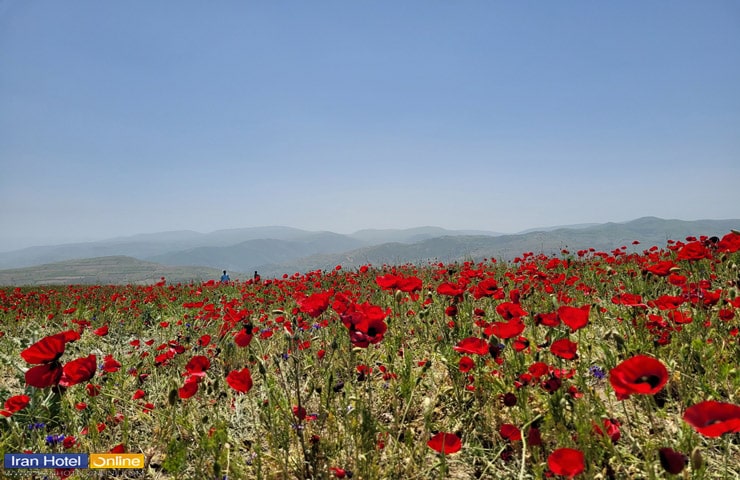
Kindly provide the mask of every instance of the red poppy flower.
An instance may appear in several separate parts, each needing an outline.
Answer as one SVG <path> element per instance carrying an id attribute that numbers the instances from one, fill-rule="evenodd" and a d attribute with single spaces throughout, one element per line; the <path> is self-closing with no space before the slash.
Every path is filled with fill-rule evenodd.
<path id="1" fill-rule="evenodd" d="M 553 342 L 550 348 L 551 353 L 561 358 L 569 360 L 577 358 L 577 343 L 573 342 L 567 338 L 563 338 Z"/>
<path id="2" fill-rule="evenodd" d="M 489 326 L 485 328 L 484 333 L 490 336 L 492 335 L 500 339 L 506 339 L 515 337 L 521 334 L 525 330 L 525 325 L 520 318 L 515 318 L 506 322 L 494 322 Z"/>
<path id="3" fill-rule="evenodd" d="M 497 281 L 493 278 L 487 278 L 478 283 L 473 292 L 475 299 L 479 299 L 485 297 L 490 297 L 496 294 L 499 288 Z"/>
<path id="4" fill-rule="evenodd" d="M 26 395 L 17 395 L 8 398 L 5 402 L 4 405 L 5 410 L 0 411 L 0 415 L 7 417 L 11 416 L 14 413 L 19 411 L 23 409 L 27 406 L 30 401 L 30 397 Z"/>
<path id="5" fill-rule="evenodd" d="M 530 344 L 529 340 L 525 337 L 519 336 L 513 343 L 513 347 L 516 352 L 520 352 L 528 348 L 529 348 Z"/>
<path id="6" fill-rule="evenodd" d="M 237 345 L 241 347 L 247 347 L 251 342 L 253 335 L 250 327 L 250 333 L 247 333 L 247 328 L 243 328 L 238 331 L 234 337 L 234 340 Z"/>
<path id="7" fill-rule="evenodd" d="M 98 336 L 106 336 L 109 332 L 109 328 L 106 324 L 94 330 L 93 331 L 94 334 Z"/>
<path id="8" fill-rule="evenodd" d="M 649 265 L 644 270 L 658 276 L 667 276 L 671 273 L 673 269 L 677 268 L 677 265 L 673 261 L 668 260 L 662 261 Z"/>
<path id="9" fill-rule="evenodd" d="M 647 308 L 647 305 L 643 301 L 641 296 L 637 294 L 625 293 L 612 297 L 611 301 L 613 304 L 622 305 L 641 308 Z"/>
<path id="10" fill-rule="evenodd" d="M 658 298 L 652 301 L 648 302 L 648 305 L 652 307 L 656 307 L 661 310 L 674 310 L 686 301 L 685 298 L 679 296 L 663 295 Z"/>
<path id="11" fill-rule="evenodd" d="M 717 246 L 718 247 L 718 251 L 723 252 L 731 253 L 736 252 L 740 250 L 740 233 L 731 232 L 725 235 L 719 242 Z"/>
<path id="12" fill-rule="evenodd" d="M 520 430 L 516 426 L 512 424 L 504 423 L 499 428 L 499 433 L 504 440 L 513 441 L 520 441 L 522 437 Z"/>
<path id="13" fill-rule="evenodd" d="M 117 371 L 121 368 L 121 364 L 111 355 L 109 354 L 104 357 L 104 362 L 102 368 L 104 372 L 112 373 Z"/>
<path id="14" fill-rule="evenodd" d="M 609 437 L 613 443 L 617 443 L 621 437 L 620 426 L 620 422 L 608 418 L 604 418 L 602 423 L 606 432 L 597 424 L 593 422 L 593 431 L 599 435 L 605 435 Z"/>
<path id="15" fill-rule="evenodd" d="M 458 367 L 461 372 L 466 373 L 470 371 L 474 366 L 474 362 L 471 358 L 467 356 L 463 356 L 459 361 Z"/>
<path id="16" fill-rule="evenodd" d="M 121 443 L 112 448 L 112 449 L 108 452 L 113 454 L 118 453 L 125 453 L 125 445 L 122 443 Z"/>
<path id="17" fill-rule="evenodd" d="M 385 275 L 376 277 L 376 282 L 381 289 L 386 290 L 396 290 L 401 276 L 393 274 L 389 274 Z"/>
<path id="18" fill-rule="evenodd" d="M 333 291 L 328 291 L 330 292 L 315 293 L 298 301 L 301 312 L 306 313 L 313 318 L 319 317 L 329 306 L 330 300 L 334 293 Z"/>
<path id="19" fill-rule="evenodd" d="M 694 241 L 695 242 L 690 242 L 682 246 L 679 250 L 677 256 L 678 260 L 685 260 L 694 261 L 699 260 L 705 258 L 711 258 L 711 253 L 702 242 Z"/>
<path id="20" fill-rule="evenodd" d="M 73 342 L 81 338 L 80 334 L 74 330 L 67 330 L 52 336 L 54 337 L 58 337 L 63 339 L 65 343 Z"/>
<path id="21" fill-rule="evenodd" d="M 74 360 L 71 361 L 64 365 L 63 370 L 63 374 L 58 384 L 64 387 L 69 387 L 90 380 L 95 374 L 97 366 L 96 361 L 96 356 L 92 354 L 91 355 Z"/>
<path id="22" fill-rule="evenodd" d="M 183 386 L 178 389 L 178 396 L 182 399 L 186 399 L 190 398 L 197 393 L 199 387 L 198 385 L 199 381 L 198 377 L 194 376 L 188 376 Z"/>
<path id="23" fill-rule="evenodd" d="M 678 324 L 688 324 L 693 322 L 693 318 L 686 313 L 682 312 L 678 310 L 672 310 L 667 313 L 667 317 L 673 321 Z"/>
<path id="24" fill-rule="evenodd" d="M 437 293 L 441 295 L 456 297 L 462 296 L 464 292 L 464 288 L 454 284 L 448 283 L 441 283 L 437 288 Z"/>
<path id="25" fill-rule="evenodd" d="M 541 432 L 540 432 L 539 428 L 535 427 L 530 427 L 527 437 L 527 444 L 530 446 L 541 446 L 542 444 Z"/>
<path id="26" fill-rule="evenodd" d="M 99 395 L 101 391 L 101 387 L 98 385 L 88 383 L 85 388 L 86 388 L 87 395 L 91 397 L 95 397 Z"/>
<path id="27" fill-rule="evenodd" d="M 536 362 L 528 367 L 528 372 L 535 377 L 539 378 L 546 375 L 550 372 L 550 367 L 546 363 L 542 362 Z"/>
<path id="28" fill-rule="evenodd" d="M 337 467 L 330 467 L 329 469 L 333 475 L 337 478 L 342 479 L 346 477 L 347 477 L 347 471 L 344 469 Z"/>
<path id="29" fill-rule="evenodd" d="M 421 290 L 423 285 L 421 279 L 415 276 L 411 276 L 409 277 L 402 277 L 398 283 L 397 287 L 400 291 L 408 293 L 412 293 Z"/>
<path id="30" fill-rule="evenodd" d="M 201 355 L 198 355 L 191 358 L 186 365 L 185 368 L 188 376 L 198 376 L 200 377 L 205 376 L 205 372 L 210 368 L 211 364 L 209 359 L 205 356 Z"/>
<path id="31" fill-rule="evenodd" d="M 381 342 L 388 327 L 382 319 L 368 317 L 360 312 L 354 312 L 351 314 L 341 316 L 343 322 L 348 325 L 351 344 L 357 347 L 366 348 L 371 344 L 376 344 Z"/>
<path id="32" fill-rule="evenodd" d="M 550 454 L 547 461 L 551 471 L 557 475 L 565 476 L 571 479 L 585 470 L 585 456 L 581 451 L 569 448 L 560 448 Z"/>
<path id="33" fill-rule="evenodd" d="M 668 473 L 675 475 L 679 474 L 684 468 L 687 463 L 687 456 L 670 448 L 661 448 L 659 451 L 659 457 L 661 465 Z"/>
<path id="34" fill-rule="evenodd" d="M 644 355 L 637 355 L 622 362 L 610 371 L 609 380 L 619 400 L 627 399 L 632 394 L 652 395 L 660 391 L 667 382 L 668 378 L 668 373 L 666 368 L 658 359 Z"/>
<path id="35" fill-rule="evenodd" d="M 683 416 L 684 421 L 688 423 L 699 433 L 707 437 L 718 437 L 726 433 L 733 433 L 740 432 L 740 406 L 723 402 L 710 400 L 704 401 L 687 408 Z"/>
<path id="36" fill-rule="evenodd" d="M 252 381 L 251 374 L 248 368 L 246 367 L 240 370 L 233 370 L 227 375 L 226 380 L 230 387 L 236 391 L 242 393 L 246 393 L 251 389 L 252 385 Z"/>
<path id="37" fill-rule="evenodd" d="M 521 306 L 517 303 L 509 302 L 503 302 L 496 307 L 496 312 L 500 315 L 506 320 L 510 320 L 516 318 L 528 315 L 528 312 L 524 311 Z"/>
<path id="38" fill-rule="evenodd" d="M 453 348 L 456 352 L 481 355 L 485 355 L 489 353 L 488 343 L 484 340 L 480 338 L 474 337 L 468 337 L 461 340 Z"/>
<path id="39" fill-rule="evenodd" d="M 405 277 L 401 275 L 388 274 L 386 275 L 376 277 L 376 283 L 384 290 L 399 290 L 403 292 L 410 293 L 421 290 L 422 286 L 422 280 L 415 276 Z"/>
<path id="40" fill-rule="evenodd" d="M 440 432 L 433 436 L 427 443 L 428 446 L 437 452 L 445 455 L 454 453 L 459 451 L 462 446 L 460 438 L 455 433 L 446 433 Z"/>
<path id="41" fill-rule="evenodd" d="M 534 318 L 535 322 L 535 325 L 542 325 L 552 327 L 556 327 L 560 325 L 560 319 L 557 313 L 553 312 L 554 313 L 540 313 L 536 314 Z"/>
<path id="42" fill-rule="evenodd" d="M 58 384 L 58 383 L 62 377 L 63 369 L 60 363 L 56 362 L 52 362 L 36 366 L 26 371 L 25 376 L 26 384 L 39 388 L 46 388 Z"/>
<path id="43" fill-rule="evenodd" d="M 292 407 L 292 411 L 294 415 L 297 419 L 301 421 L 305 419 L 307 414 L 307 413 L 306 409 L 302 406 L 297 406 L 297 405 Z"/>
<path id="44" fill-rule="evenodd" d="M 27 348 L 20 353 L 21 357 L 29 364 L 41 364 L 54 362 L 60 358 L 65 349 L 66 342 L 64 336 L 58 334 L 45 337 Z"/>
<path id="45" fill-rule="evenodd" d="M 558 310 L 558 316 L 562 322 L 572 329 L 570 331 L 575 331 L 586 326 L 588 322 L 590 310 L 590 305 L 586 305 L 579 308 L 568 306 L 561 306 Z"/>

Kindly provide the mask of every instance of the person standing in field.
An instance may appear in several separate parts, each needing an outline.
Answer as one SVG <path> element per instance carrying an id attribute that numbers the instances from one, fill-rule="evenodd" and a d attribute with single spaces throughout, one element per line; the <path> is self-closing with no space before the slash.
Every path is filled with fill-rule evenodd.
<path id="1" fill-rule="evenodd" d="M 220 280 L 222 284 L 223 283 L 228 283 L 230 280 L 230 278 L 226 270 L 224 270 Z"/>

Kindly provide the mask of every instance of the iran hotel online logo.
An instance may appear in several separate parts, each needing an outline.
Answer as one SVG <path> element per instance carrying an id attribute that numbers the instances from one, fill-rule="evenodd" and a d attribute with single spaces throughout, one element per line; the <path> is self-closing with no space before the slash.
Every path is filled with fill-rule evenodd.
<path id="1" fill-rule="evenodd" d="M 144 469 L 144 455 L 128 453 L 83 453 L 4 453 L 3 469 L 133 469 Z"/>

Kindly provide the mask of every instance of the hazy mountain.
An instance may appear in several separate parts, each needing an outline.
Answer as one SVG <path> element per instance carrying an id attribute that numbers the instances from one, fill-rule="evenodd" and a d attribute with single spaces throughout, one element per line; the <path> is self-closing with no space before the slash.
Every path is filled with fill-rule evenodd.
<path id="1" fill-rule="evenodd" d="M 434 238 L 411 244 L 393 243 L 371 246 L 333 255 L 316 255 L 281 265 L 263 265 L 260 271 L 269 276 L 284 273 L 302 272 L 321 269 L 328 270 L 339 264 L 346 268 L 358 267 L 365 264 L 371 264 L 376 266 L 409 263 L 448 262 L 469 260 L 480 261 L 486 258 L 508 261 L 527 252 L 543 253 L 557 256 L 564 248 L 575 254 L 577 250 L 591 248 L 607 252 L 624 246 L 633 251 L 641 251 L 655 245 L 664 248 L 668 239 L 683 240 L 688 236 L 713 235 L 721 236 L 740 227 L 740 220 L 704 220 L 694 221 L 666 220 L 653 217 L 645 217 L 630 222 L 600 224 L 588 227 L 562 228 L 550 231 L 536 231 L 523 234 L 492 236 L 447 236 Z M 640 241 L 639 245 L 631 245 L 634 240 Z"/>
<path id="2" fill-rule="evenodd" d="M 358 248 L 365 243 L 346 236 L 329 232 L 323 232 L 303 236 L 298 240 L 260 239 L 250 240 L 226 247 L 201 247 L 149 257 L 147 260 L 168 265 L 205 265 L 244 272 L 249 272 L 257 269 L 266 264 L 282 264 L 299 258 L 316 254 L 341 252 Z"/>
<path id="3" fill-rule="evenodd" d="M 216 268 L 243 264 L 251 268 L 253 261 L 228 260 L 234 256 L 247 255 L 263 262 L 274 263 L 316 253 L 335 253 L 364 246 L 397 241 L 405 243 L 412 243 L 437 236 L 469 234 L 473 231 L 456 231 L 433 227 L 426 227 L 401 230 L 366 230 L 350 235 L 342 235 L 330 232 L 316 232 L 280 226 L 220 230 L 209 233 L 189 231 L 175 231 L 135 235 L 99 241 L 47 246 L 37 246 L 9 252 L 0 252 L 0 268 L 16 268 L 39 265 L 73 259 L 123 255 L 145 260 L 161 261 L 171 265 L 204 265 Z M 247 241 L 268 239 L 273 241 L 292 242 L 279 245 L 261 241 L 261 248 L 256 244 L 242 248 L 236 246 Z M 227 251 L 217 251 L 219 247 L 227 248 Z"/>
<path id="4" fill-rule="evenodd" d="M 562 229 L 578 229 L 591 227 L 600 225 L 597 223 L 582 223 L 584 224 L 579 224 L 563 225 L 543 227 L 531 228 L 516 233 L 519 234 L 523 234 L 541 231 L 550 231 Z"/>
<path id="5" fill-rule="evenodd" d="M 713 235 L 721 236 L 740 227 L 740 220 L 712 220 L 682 221 L 646 217 L 628 222 L 540 230 L 512 235 L 460 235 L 461 232 L 428 227 L 404 230 L 364 230 L 351 235 L 344 235 L 328 232 L 310 232 L 284 227 L 227 230 L 205 234 L 194 232 L 167 232 L 162 234 L 140 235 L 101 242 L 25 249 L 2 258 L 5 262 L 19 261 L 11 255 L 16 254 L 24 261 L 48 261 L 40 267 L 0 271 L 0 284 L 106 282 L 113 278 L 130 278 L 137 282 L 162 276 L 188 279 L 197 278 L 217 278 L 222 269 L 229 270 L 233 278 L 249 278 L 255 269 L 264 277 L 321 269 L 328 270 L 339 264 L 346 268 L 369 264 L 375 265 L 408 263 L 449 262 L 490 258 L 509 261 L 527 251 L 557 256 L 564 248 L 574 253 L 578 250 L 590 248 L 607 252 L 623 246 L 640 251 L 654 245 L 665 247 L 668 239 L 683 240 L 688 236 Z M 135 249 L 144 261 L 135 265 L 139 276 L 121 276 L 128 270 L 119 268 L 123 261 L 129 268 L 133 259 L 121 260 L 120 252 Z M 114 255 L 91 255 L 91 260 L 55 263 L 60 256 L 85 252 L 116 252 L 112 265 L 106 258 Z M 284 237 L 254 238 L 223 246 L 217 243 L 261 234 L 271 234 Z M 207 236 L 212 244 L 177 248 L 182 246 L 203 241 Z M 208 268 L 193 268 L 188 265 L 201 265 Z"/>
<path id="6" fill-rule="evenodd" d="M 76 284 L 151 284 L 159 281 L 164 276 L 169 283 L 187 283 L 193 281 L 200 282 L 211 279 L 220 279 L 221 270 L 204 267 L 170 267 L 123 256 L 107 256 L 107 257 L 71 260 L 38 266 L 0 271 L 0 285 Z"/>
<path id="7" fill-rule="evenodd" d="M 99 241 L 47 246 L 38 246 L 7 252 L 0 252 L 0 268 L 15 268 L 38 265 L 72 259 L 121 255 L 142 259 L 200 247 L 230 246 L 247 240 L 271 238 L 285 240 L 311 236 L 316 233 L 288 227 L 255 227 L 251 228 L 221 230 L 205 234 L 192 231 L 174 231 L 126 236 Z"/>
<path id="8" fill-rule="evenodd" d="M 494 236 L 503 234 L 489 231 L 471 230 L 448 230 L 438 227 L 431 227 L 427 226 L 407 229 L 369 229 L 361 230 L 350 235 L 349 236 L 371 245 L 396 242 L 401 243 L 415 243 L 432 238 L 444 236 L 477 235 L 481 235 Z"/>

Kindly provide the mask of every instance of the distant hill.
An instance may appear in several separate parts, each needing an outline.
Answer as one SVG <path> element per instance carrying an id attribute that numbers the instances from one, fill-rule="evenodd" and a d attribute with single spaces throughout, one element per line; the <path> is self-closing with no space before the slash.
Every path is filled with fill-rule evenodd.
<path id="1" fill-rule="evenodd" d="M 503 235 L 500 233 L 477 230 L 448 230 L 437 227 L 418 227 L 407 229 L 371 229 L 361 230 L 348 236 L 362 241 L 367 244 L 374 245 L 385 243 L 414 243 L 433 238 L 444 236 L 456 236 L 479 235 L 492 236 Z"/>
<path id="2" fill-rule="evenodd" d="M 175 231 L 119 237 L 101 241 L 45 246 L 38 246 L 7 252 L 0 252 L 0 268 L 15 268 L 38 265 L 72 259 L 121 255 L 142 259 L 199 247 L 218 247 L 229 246 L 249 240 L 269 238 L 283 240 L 294 240 L 315 233 L 288 227 L 256 227 L 252 228 L 221 230 L 206 234 L 192 231 Z"/>
<path id="3" fill-rule="evenodd" d="M 82 284 L 152 284 L 158 282 L 162 276 L 170 283 L 187 283 L 193 281 L 199 282 L 211 279 L 219 279 L 222 272 L 217 269 L 202 267 L 170 267 L 123 256 L 109 256 L 105 257 L 66 261 L 38 266 L 0 271 L 0 285 Z M 236 278 L 233 272 L 231 278 Z"/>
<path id="4" fill-rule="evenodd" d="M 304 257 L 316 254 L 341 252 L 355 249 L 365 244 L 361 241 L 342 235 L 329 232 L 324 232 L 302 236 L 299 240 L 257 239 L 245 241 L 232 246 L 220 247 L 201 247 L 149 257 L 147 260 L 168 265 L 185 265 L 189 264 L 206 265 L 237 271 L 248 272 L 259 269 L 264 264 L 280 264 Z"/>
<path id="5" fill-rule="evenodd" d="M 37 262 L 28 267 L 0 270 L 0 284 L 11 285 L 49 283 L 126 283 L 153 282 L 164 276 L 170 281 L 202 280 L 219 277 L 222 269 L 229 270 L 233 278 L 249 278 L 255 269 L 265 278 L 315 270 L 327 270 L 339 265 L 349 268 L 365 265 L 441 262 L 490 259 L 509 260 L 526 252 L 556 255 L 564 249 L 574 251 L 591 248 L 607 252 L 623 246 L 639 251 L 654 245 L 664 247 L 669 239 L 683 240 L 688 236 L 713 235 L 721 236 L 740 227 L 740 220 L 709 220 L 687 221 L 645 217 L 628 222 L 541 229 L 513 235 L 503 235 L 425 227 L 401 230 L 364 230 L 351 235 L 343 235 L 330 232 L 311 232 L 285 227 L 267 227 L 227 230 L 205 234 L 194 232 L 166 232 L 161 234 L 139 235 L 101 242 L 35 248 L 0 254 L 0 265 Z M 85 252 L 94 252 L 87 260 L 68 260 L 66 255 L 80 255 Z M 263 238 L 252 238 L 259 235 L 270 235 Z"/>
<path id="6" fill-rule="evenodd" d="M 645 217 L 630 222 L 601 224 L 588 227 L 563 228 L 547 231 L 532 231 L 528 233 L 492 237 L 486 236 L 446 236 L 434 238 L 411 244 L 393 243 L 377 245 L 332 255 L 316 255 L 281 265 L 263 265 L 260 271 L 267 275 L 330 269 L 339 264 L 347 268 L 370 264 L 377 266 L 407 263 L 448 262 L 472 260 L 481 261 L 485 258 L 509 261 L 526 252 L 544 253 L 548 255 L 558 255 L 564 248 L 574 253 L 580 249 L 592 248 L 607 252 L 626 245 L 630 251 L 641 251 L 654 245 L 664 248 L 669 239 L 684 240 L 687 236 L 714 235 L 721 236 L 740 226 L 740 220 L 706 220 L 692 221 L 668 220 L 652 217 Z M 639 245 L 631 245 L 634 240 L 640 241 Z"/>
<path id="7" fill-rule="evenodd" d="M 143 260 L 161 262 L 171 265 L 203 265 L 215 268 L 231 268 L 249 271 L 255 264 L 276 263 L 317 253 L 336 253 L 365 246 L 398 241 L 406 244 L 443 235 L 468 235 L 470 231 L 447 230 L 434 227 L 427 227 L 397 230 L 366 230 L 350 235 L 343 235 L 330 232 L 315 232 L 288 227 L 272 226 L 222 230 L 205 234 L 191 231 L 180 231 L 142 234 L 99 241 L 47 246 L 37 246 L 9 252 L 0 252 L 0 269 L 27 267 L 73 259 L 123 255 Z M 260 241 L 250 244 L 244 244 L 251 241 Z"/>

